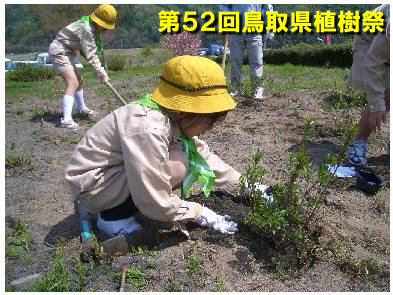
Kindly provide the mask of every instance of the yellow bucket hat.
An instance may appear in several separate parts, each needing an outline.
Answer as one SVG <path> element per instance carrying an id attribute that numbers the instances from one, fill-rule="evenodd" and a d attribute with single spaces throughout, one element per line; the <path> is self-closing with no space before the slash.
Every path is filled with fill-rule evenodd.
<path id="1" fill-rule="evenodd" d="M 228 94 L 224 72 L 217 63 L 205 57 L 193 56 L 178 56 L 165 63 L 160 77 L 161 81 L 153 93 L 152 98 L 153 101 L 165 108 L 178 111 L 196 113 L 211 113 L 227 111 L 235 108 L 236 104 L 232 97 Z"/>
<path id="2" fill-rule="evenodd" d="M 112 5 L 106 4 L 101 4 L 90 16 L 91 19 L 100 26 L 106 29 L 111 29 L 112 31 L 115 27 L 115 23 L 117 15 L 117 11 L 116 10 Z"/>

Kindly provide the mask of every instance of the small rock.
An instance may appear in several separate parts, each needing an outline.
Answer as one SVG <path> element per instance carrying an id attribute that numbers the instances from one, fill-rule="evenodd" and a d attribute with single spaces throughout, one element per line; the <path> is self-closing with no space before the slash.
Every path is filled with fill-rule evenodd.
<path id="1" fill-rule="evenodd" d="M 11 282 L 11 287 L 18 290 L 23 288 L 30 284 L 32 284 L 42 278 L 42 274 L 41 273 L 37 273 L 35 274 L 30 275 L 20 278 L 16 279 Z"/>
<path id="2" fill-rule="evenodd" d="M 339 198 L 335 196 L 329 195 L 325 195 L 324 197 L 324 201 L 325 205 L 329 206 L 333 206 L 337 209 L 341 209 L 343 206 L 342 202 L 341 202 L 340 198 Z"/>
<path id="3" fill-rule="evenodd" d="M 201 240 L 203 236 L 204 233 L 203 230 L 199 229 L 194 229 L 196 230 L 193 230 L 190 234 L 191 239 L 194 240 Z"/>
<path id="4" fill-rule="evenodd" d="M 331 195 L 328 195 L 324 196 L 324 203 L 328 206 L 330 206 L 334 204 L 334 200 Z"/>

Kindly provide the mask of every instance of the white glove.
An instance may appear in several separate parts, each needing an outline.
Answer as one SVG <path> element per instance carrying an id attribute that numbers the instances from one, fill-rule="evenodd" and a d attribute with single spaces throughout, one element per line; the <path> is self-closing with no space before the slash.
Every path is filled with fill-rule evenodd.
<path id="1" fill-rule="evenodd" d="M 257 191 L 261 192 L 261 197 L 265 199 L 268 203 L 270 205 L 272 205 L 274 201 L 273 194 L 268 192 L 267 192 L 270 187 L 270 186 L 258 183 L 256 183 L 255 186 L 255 191 Z M 244 194 L 248 196 L 251 194 L 251 190 L 246 181 L 246 187 L 244 193 Z"/>
<path id="2" fill-rule="evenodd" d="M 230 220 L 230 216 L 226 215 L 222 216 L 217 214 L 213 211 L 205 207 L 202 207 L 202 211 L 200 216 L 197 220 L 197 222 L 200 226 L 213 228 L 215 230 L 219 231 L 220 233 L 227 234 L 233 234 L 238 231 L 236 223 Z"/>

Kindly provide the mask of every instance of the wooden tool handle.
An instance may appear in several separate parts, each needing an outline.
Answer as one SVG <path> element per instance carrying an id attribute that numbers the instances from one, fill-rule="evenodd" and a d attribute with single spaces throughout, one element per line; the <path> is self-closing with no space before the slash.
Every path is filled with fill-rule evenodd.
<path id="1" fill-rule="evenodd" d="M 224 39 L 224 52 L 222 62 L 222 68 L 224 72 L 225 69 L 225 65 L 227 52 L 228 44 L 228 34 L 225 34 Z"/>
<path id="2" fill-rule="evenodd" d="M 127 105 L 127 103 L 116 90 L 108 81 L 106 84 L 110 89 L 112 92 L 116 97 L 123 105 Z"/>
<path id="3" fill-rule="evenodd" d="M 124 292 L 125 281 L 126 279 L 127 268 L 124 264 L 121 268 L 121 280 L 120 285 L 119 292 Z"/>

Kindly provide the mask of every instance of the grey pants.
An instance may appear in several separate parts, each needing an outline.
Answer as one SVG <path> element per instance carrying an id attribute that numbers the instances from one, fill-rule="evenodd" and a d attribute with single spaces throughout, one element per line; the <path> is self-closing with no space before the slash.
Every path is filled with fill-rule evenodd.
<path id="1" fill-rule="evenodd" d="M 249 62 L 249 68 L 251 81 L 255 81 L 257 77 L 261 81 L 263 73 L 263 52 L 262 37 L 261 35 L 237 34 L 231 34 L 230 37 L 230 44 L 231 74 L 231 81 L 232 85 L 236 88 L 240 88 L 241 83 L 242 65 L 244 53 L 244 49 L 248 50 L 247 51 Z M 256 86 L 258 87 L 262 87 L 262 84 Z"/>

